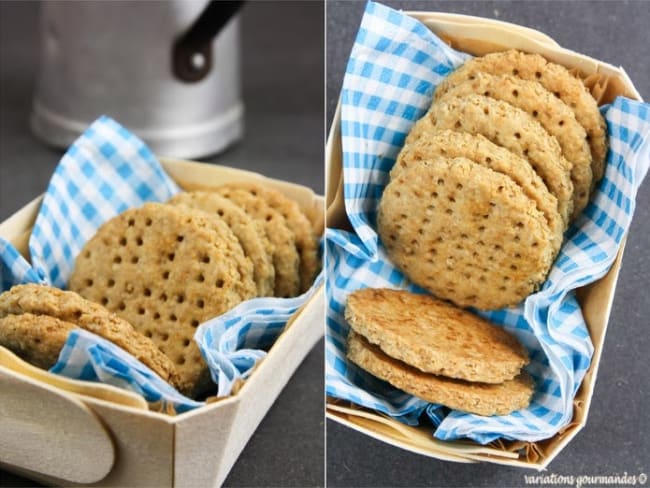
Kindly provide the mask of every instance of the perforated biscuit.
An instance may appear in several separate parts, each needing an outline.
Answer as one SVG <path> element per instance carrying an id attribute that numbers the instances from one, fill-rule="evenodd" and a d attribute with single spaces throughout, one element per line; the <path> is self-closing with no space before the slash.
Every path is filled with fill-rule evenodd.
<path id="1" fill-rule="evenodd" d="M 565 103 L 573 112 L 578 123 L 585 129 L 592 156 L 592 171 L 595 182 L 603 177 L 607 146 L 606 125 L 595 100 L 580 79 L 570 73 L 565 67 L 548 61 L 540 55 L 524 53 L 514 50 L 509 50 L 471 59 L 458 69 L 450 74 L 436 89 L 435 98 L 439 99 L 453 86 L 457 85 L 481 72 L 496 75 L 513 75 L 523 79 L 540 83 L 543 87 Z"/>
<path id="2" fill-rule="evenodd" d="M 64 345 L 71 330 L 75 329 L 76 325 L 48 316 L 40 316 L 27 313 L 19 315 L 9 314 L 0 319 L 0 345 L 6 347 L 24 360 L 36 366 L 47 370 L 57 362 L 59 354 Z"/>
<path id="3" fill-rule="evenodd" d="M 76 293 L 70 292 L 47 286 L 32 284 L 14 286 L 11 290 L 0 295 L 0 316 L 31 314 L 39 316 L 46 316 L 75 325 L 107 339 L 131 354 L 150 368 L 164 380 L 179 388 L 184 388 L 184 383 L 174 365 L 156 346 L 152 341 L 136 331 L 131 324 L 99 305 L 83 298 Z"/>
<path id="4" fill-rule="evenodd" d="M 244 251 L 245 255 L 251 259 L 254 269 L 254 280 L 257 286 L 257 295 L 262 296 L 271 296 L 274 290 L 275 274 L 272 259 L 272 248 L 261 223 L 253 219 L 242 209 L 223 196 L 213 192 L 197 191 L 193 192 L 180 192 L 167 202 L 173 205 L 184 205 L 204 211 L 224 221 L 229 227 L 238 240 Z"/>
<path id="5" fill-rule="evenodd" d="M 543 215 L 517 184 L 504 175 L 464 158 L 419 161 L 404 169 L 386 186 L 378 208 L 378 232 L 390 258 L 413 282 L 425 288 L 438 297 L 449 300 L 460 306 L 470 306 L 482 309 L 496 309 L 516 304 L 538 288 L 545 279 L 552 263 L 553 253 L 548 225 Z"/>
<path id="6" fill-rule="evenodd" d="M 453 379 L 422 372 L 383 353 L 377 346 L 374 346 L 352 331 L 348 338 L 348 346 L 347 357 L 354 363 L 371 374 L 388 382 L 395 387 L 429 402 L 444 405 L 452 409 L 485 416 L 506 415 L 514 411 L 525 408 L 529 405 L 533 392 L 533 381 L 525 372 L 513 379 L 497 384 L 486 384 Z"/>
<path id="7" fill-rule="evenodd" d="M 294 235 L 283 216 L 275 210 L 262 198 L 242 189 L 233 189 L 225 187 L 215 189 L 218 193 L 229 199 L 242 208 L 253 218 L 263 223 L 266 234 L 273 246 L 273 262 L 275 270 L 275 282 L 274 297 L 289 297 L 296 296 L 300 290 L 300 282 L 299 267 L 300 259 L 297 249 Z"/>
<path id="8" fill-rule="evenodd" d="M 310 287 L 320 267 L 318 256 L 318 240 L 311 223 L 301 210 L 297 203 L 275 190 L 251 182 L 238 182 L 224 186 L 227 188 L 244 190 L 265 200 L 267 204 L 283 216 L 287 225 L 294 235 L 296 247 L 300 257 L 299 271 L 301 284 L 300 289 L 304 292 Z"/>
<path id="9" fill-rule="evenodd" d="M 395 178 L 401 169 L 421 160 L 442 157 L 465 157 L 476 163 L 480 164 L 509 177 L 522 188 L 524 194 L 533 200 L 544 215 L 549 225 L 554 256 L 558 253 L 562 243 L 565 224 L 558 212 L 557 199 L 548 190 L 545 184 L 526 160 L 505 149 L 494 144 L 479 134 L 473 134 L 448 130 L 436 131 L 429 117 L 424 117 L 415 124 L 407 138 L 406 144 L 400 153 L 391 172 L 391 178 Z"/>
<path id="10" fill-rule="evenodd" d="M 157 345 L 174 363 L 185 385 L 184 393 L 195 396 L 212 385 L 207 367 L 193 338 L 196 328 L 202 322 L 225 312 L 243 301 L 256 295 L 252 264 L 244 254 L 240 244 L 225 223 L 201 212 L 186 207 L 149 203 L 139 208 L 129 210 L 105 223 L 87 244 L 77 258 L 69 286 L 86 298 L 100 303 L 130 322 L 140 332 L 154 341 Z"/>
<path id="11" fill-rule="evenodd" d="M 558 142 L 529 114 L 505 102 L 480 95 L 469 95 L 462 98 L 442 98 L 432 106 L 428 114 L 435 128 L 440 129 L 452 129 L 465 132 L 481 134 L 494 143 L 507 149 L 519 156 L 528 160 L 531 165 L 543 180 L 549 190 L 558 199 L 558 210 L 564 222 L 568 222 L 573 209 L 573 187 L 570 176 L 571 166 L 562 155 Z"/>
<path id="12" fill-rule="evenodd" d="M 549 134 L 557 139 L 564 157 L 571 165 L 571 178 L 574 188 L 573 211 L 572 220 L 587 206 L 592 186 L 592 159 L 584 128 L 578 123 L 572 110 L 558 98 L 554 96 L 537 82 L 529 81 L 510 75 L 495 76 L 478 72 L 473 78 L 450 88 L 445 97 L 461 97 L 472 94 L 479 94 L 506 102 L 525 111 L 536 119 Z"/>
<path id="13" fill-rule="evenodd" d="M 528 354 L 516 338 L 504 330 L 473 314 L 427 295 L 420 295 L 401 290 L 377 289 L 368 288 L 352 292 L 347 299 L 345 317 L 351 328 L 372 344 L 376 345 L 386 354 L 424 372 L 470 381 L 497 383 L 512 379 L 519 374 L 522 367 L 528 363 Z"/>

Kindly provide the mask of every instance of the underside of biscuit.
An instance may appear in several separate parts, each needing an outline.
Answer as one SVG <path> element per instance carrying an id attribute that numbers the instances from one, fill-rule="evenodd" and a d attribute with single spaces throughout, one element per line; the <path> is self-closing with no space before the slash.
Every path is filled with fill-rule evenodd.
<path id="1" fill-rule="evenodd" d="M 0 319 L 0 345 L 6 347 L 18 356 L 29 363 L 46 370 L 50 368 L 57 362 L 59 354 L 64 345 L 71 330 L 76 329 L 75 325 L 49 316 L 26 313 L 17 315 L 9 314 Z"/>
<path id="2" fill-rule="evenodd" d="M 487 383 L 499 383 L 512 379 L 519 374 L 522 367 L 528 363 L 528 354 L 516 338 L 503 329 L 468 311 L 460 309 L 428 295 L 415 294 L 404 290 L 366 288 L 352 292 L 348 297 L 345 312 L 345 317 L 352 329 L 388 355 L 422 371 L 447 377 Z"/>
<path id="3" fill-rule="evenodd" d="M 354 363 L 371 374 L 389 383 L 393 386 L 429 402 L 444 405 L 452 409 L 485 416 L 505 415 L 529 406 L 533 391 L 533 382 L 529 375 L 522 373 L 514 379 L 498 384 L 473 383 L 424 373 L 383 353 L 378 347 L 371 344 L 358 334 L 351 332 L 348 338 L 348 348 L 347 357 Z"/>
<path id="4" fill-rule="evenodd" d="M 43 285 L 27 284 L 15 286 L 10 290 L 0 295 L 0 318 L 15 316 L 26 316 L 22 319 L 9 319 L 9 323 L 19 320 L 24 324 L 31 323 L 38 327 L 60 331 L 69 325 L 87 330 L 112 342 L 134 356 L 150 368 L 164 380 L 182 390 L 184 386 L 173 364 L 156 346 L 150 339 L 137 332 L 130 323 L 111 313 L 102 306 L 85 299 L 77 293 Z"/>

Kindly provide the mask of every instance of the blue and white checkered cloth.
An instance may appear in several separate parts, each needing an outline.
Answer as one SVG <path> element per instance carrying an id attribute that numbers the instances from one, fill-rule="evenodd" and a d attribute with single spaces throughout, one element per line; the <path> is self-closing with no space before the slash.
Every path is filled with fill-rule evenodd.
<path id="1" fill-rule="evenodd" d="M 535 380 L 536 390 L 530 406 L 506 416 L 486 417 L 442 409 L 406 394 L 371 376 L 345 360 L 345 341 L 349 328 L 343 315 L 347 295 L 353 290 L 366 287 L 390 287 L 422 292 L 391 264 L 373 226 L 377 205 L 396 157 L 411 127 L 429 108 L 434 90 L 444 76 L 464 62 L 469 56 L 451 49 L 422 24 L 411 17 L 377 3 L 369 2 L 347 66 L 341 98 L 341 130 L 343 158 L 345 208 L 355 232 L 328 229 L 326 236 L 328 276 L 333 277 L 327 284 L 326 393 L 387 414 L 412 425 L 424 411 L 436 426 L 434 437 L 444 440 L 469 438 L 483 445 L 498 438 L 535 441 L 551 437 L 571 421 L 574 397 L 590 364 L 593 348 L 574 290 L 603 276 L 613 263 L 633 215 L 636 193 L 650 165 L 650 105 L 619 97 L 601 110 L 607 121 L 610 147 L 605 175 L 587 207 L 566 234 L 566 241 L 541 291 L 529 297 L 519 307 L 483 313 L 485 317 L 513 333 L 530 352 L 531 363 L 526 369 Z"/>
<path id="2" fill-rule="evenodd" d="M 64 288 L 71 274 L 76 256 L 103 223 L 129 208 L 138 207 L 148 201 L 163 202 L 181 190 L 166 173 L 150 150 L 141 140 L 110 118 L 103 116 L 91 125 L 70 147 L 56 168 L 45 195 L 29 241 L 32 265 L 5 239 L 0 238 L 0 291 L 6 291 L 16 284 L 39 283 Z M 211 376 L 218 384 L 218 396 L 229 395 L 237 378 L 246 378 L 281 332 L 286 321 L 314 292 L 322 282 L 322 275 L 305 294 L 291 299 L 263 298 L 246 301 L 228 314 L 209 320 L 198 327 L 195 339 L 210 368 Z M 203 405 L 180 394 L 157 376 L 146 366 L 114 344 L 84 330 L 72 332 L 51 371 L 73 378 L 110 383 L 142 394 L 147 401 L 156 404 L 164 411 L 174 410 L 179 413 Z"/>
<path id="3" fill-rule="evenodd" d="M 172 411 L 180 413 L 202 405 L 204 403 L 194 401 L 182 395 L 132 355 L 105 339 L 83 329 L 74 329 L 70 333 L 55 365 L 49 371 L 70 378 L 101 382 L 139 393 L 150 403 L 157 403 L 162 411 Z"/>

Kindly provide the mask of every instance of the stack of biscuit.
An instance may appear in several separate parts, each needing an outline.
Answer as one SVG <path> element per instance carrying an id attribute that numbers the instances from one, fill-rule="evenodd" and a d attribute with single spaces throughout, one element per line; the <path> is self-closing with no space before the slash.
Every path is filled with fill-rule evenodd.
<path id="1" fill-rule="evenodd" d="M 547 61 L 542 56 L 510 50 L 472 59 L 448 76 L 438 87 L 429 112 L 414 125 L 392 170 L 378 209 L 378 233 L 392 261 L 414 282 L 437 296 L 461 306 L 489 310 L 516 305 L 540 287 L 561 247 L 564 231 L 587 205 L 595 184 L 603 176 L 607 146 L 605 124 L 595 100 L 580 79 L 561 66 Z"/>
<path id="2" fill-rule="evenodd" d="M 528 406 L 533 392 L 533 380 L 522 369 L 528 362 L 527 352 L 518 341 L 504 330 L 470 313 L 427 295 L 418 295 L 401 290 L 375 289 L 356 290 L 348 296 L 345 312 L 345 316 L 351 328 L 348 338 L 347 357 L 364 370 L 402 390 L 432 403 L 444 405 L 453 409 L 485 416 L 504 415 Z"/>
<path id="3" fill-rule="evenodd" d="M 43 285 L 28 284 L 15 286 L 10 290 L 0 295 L 0 345 L 4 346 L 35 366 L 48 369 L 55 364 L 71 330 L 78 328 L 85 329 L 106 339 L 121 347 L 150 368 L 164 380 L 178 388 L 183 386 L 172 361 L 162 353 L 152 341 L 135 331 L 132 325 L 107 310 L 103 307 L 84 299 L 75 293 Z"/>
<path id="4" fill-rule="evenodd" d="M 172 384 L 189 397 L 198 397 L 213 387 L 207 367 L 193 338 L 198 324 L 224 313 L 243 301 L 260 296 L 292 297 L 310 288 L 319 267 L 317 236 L 310 221 L 295 202 L 273 189 L 250 183 L 232 183 L 209 191 L 181 192 L 165 204 L 149 203 L 126 211 L 102 225 L 79 253 L 68 285 L 72 292 L 60 300 L 61 304 L 80 299 L 132 328 L 139 341 L 150 343 L 167 360 L 178 378 Z M 36 364 L 46 367 L 53 361 L 39 362 L 37 349 L 17 348 L 14 333 L 11 340 L 2 341 L 4 324 L 0 324 L 0 342 Z M 49 333 L 45 324 L 32 330 L 32 334 L 45 339 Z M 64 342 L 59 339 L 52 349 L 58 351 Z M 59 337 L 67 337 L 66 329 L 59 329 Z M 83 323 L 72 321 L 83 328 Z"/>

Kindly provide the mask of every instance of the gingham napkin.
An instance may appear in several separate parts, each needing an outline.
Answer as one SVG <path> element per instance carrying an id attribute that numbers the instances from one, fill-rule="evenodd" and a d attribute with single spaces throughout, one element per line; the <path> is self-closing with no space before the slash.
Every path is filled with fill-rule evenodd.
<path id="1" fill-rule="evenodd" d="M 40 283 L 65 288 L 78 253 L 103 223 L 129 208 L 140 206 L 148 201 L 164 202 L 180 190 L 165 172 L 153 154 L 141 140 L 110 118 L 102 116 L 85 131 L 68 150 L 56 168 L 45 195 L 29 241 L 32 264 L 26 261 L 8 241 L 0 237 L 0 283 L 2 292 L 19 283 Z M 235 312 L 212 319 L 198 326 L 195 339 L 210 368 L 212 378 L 218 382 L 218 396 L 228 396 L 236 379 L 245 378 L 278 336 L 287 320 L 313 293 L 322 281 L 322 275 L 304 295 L 291 299 L 269 298 L 250 300 L 239 305 Z M 80 330 L 71 333 L 52 371 L 72 378 L 105 382 L 134 391 L 164 410 L 185 411 L 204 404 L 183 396 L 163 381 L 146 366 L 117 346 L 87 331 Z"/>
<path id="2" fill-rule="evenodd" d="M 389 261 L 374 229 L 377 205 L 392 166 L 410 128 L 428 109 L 436 86 L 445 75 L 463 63 L 468 56 L 451 49 L 422 24 L 408 15 L 369 1 L 348 63 L 341 96 L 341 131 L 343 152 L 344 190 L 346 212 L 354 228 L 354 233 L 329 229 L 326 234 L 328 276 L 337 277 L 327 283 L 326 389 L 328 394 L 388 414 L 408 423 L 415 423 L 424 412 L 436 427 L 434 437 L 444 440 L 470 438 L 483 445 L 497 438 L 535 441 L 550 437 L 571 420 L 574 396 L 590 364 L 593 349 L 584 320 L 573 290 L 603 276 L 613 263 L 634 211 L 636 192 L 650 165 L 650 105 L 621 98 L 601 109 L 607 121 L 610 146 L 606 172 L 588 206 L 566 234 L 566 241 L 543 288 L 516 308 L 488 312 L 483 315 L 516 335 L 530 353 L 531 362 L 527 369 L 536 382 L 535 394 L 529 407 L 506 416 L 484 417 L 440 408 L 403 393 L 365 373 L 345 359 L 345 341 L 349 328 L 343 316 L 346 297 L 353 290 L 366 287 L 404 288 L 421 293 Z"/>

